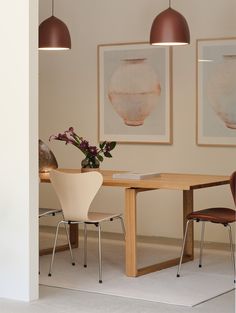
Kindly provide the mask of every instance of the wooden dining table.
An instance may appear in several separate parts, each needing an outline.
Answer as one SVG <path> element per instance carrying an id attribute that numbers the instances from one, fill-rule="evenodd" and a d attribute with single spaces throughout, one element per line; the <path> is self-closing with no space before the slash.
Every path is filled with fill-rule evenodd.
<path id="1" fill-rule="evenodd" d="M 194 210 L 194 190 L 222 185 L 229 184 L 230 176 L 193 174 L 181 173 L 161 173 L 157 176 L 143 179 L 121 179 L 113 178 L 113 174 L 122 172 L 123 171 L 107 170 L 99 170 L 103 176 L 103 186 L 118 187 L 124 188 L 125 194 L 125 207 L 124 211 L 126 232 L 125 249 L 125 271 L 127 276 L 134 277 L 142 275 L 177 265 L 179 262 L 179 258 L 172 259 L 156 264 L 154 264 L 140 268 L 137 267 L 137 193 L 158 189 L 173 190 L 178 190 L 183 192 L 183 203 L 182 207 L 183 217 L 183 234 L 186 226 L 186 216 Z M 194 259 L 194 238 L 193 223 L 189 227 L 184 253 L 183 262 L 187 262 Z M 78 227 L 75 225 L 70 225 L 70 239 L 73 247 L 78 247 Z M 49 173 L 40 173 L 40 179 L 42 183 L 50 183 Z M 79 169 L 58 169 L 61 171 L 75 173 L 81 172 Z"/>

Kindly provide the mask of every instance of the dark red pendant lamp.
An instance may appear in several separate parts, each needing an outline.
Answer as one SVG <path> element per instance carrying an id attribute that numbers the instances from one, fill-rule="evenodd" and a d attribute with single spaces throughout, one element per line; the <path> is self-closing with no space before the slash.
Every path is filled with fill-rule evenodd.
<path id="1" fill-rule="evenodd" d="M 151 29 L 150 36 L 150 44 L 155 45 L 163 45 L 168 46 L 181 45 L 185 45 L 190 44 L 190 33 L 187 21 L 182 14 L 171 8 L 171 0 L 169 0 L 169 8 L 157 15 L 153 22 Z"/>
<path id="2" fill-rule="evenodd" d="M 56 17 L 54 15 L 54 0 L 52 0 L 52 16 L 43 21 L 39 26 L 39 49 L 42 50 L 67 50 L 71 49 L 71 40 L 69 31 L 65 23 Z"/>

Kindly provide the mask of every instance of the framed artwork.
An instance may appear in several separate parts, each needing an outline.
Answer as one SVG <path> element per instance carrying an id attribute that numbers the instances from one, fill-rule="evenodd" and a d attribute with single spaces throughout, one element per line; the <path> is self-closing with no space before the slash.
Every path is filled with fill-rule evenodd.
<path id="1" fill-rule="evenodd" d="M 120 43 L 118 44 L 103 44 L 98 46 L 98 81 L 99 129 L 99 141 L 111 141 L 137 143 L 149 143 L 172 144 L 172 115 L 171 60 L 171 48 L 165 47 L 156 47 L 152 46 L 148 43 Z"/>
<path id="2" fill-rule="evenodd" d="M 236 38 L 221 38 L 219 39 L 201 39 L 197 40 L 197 58 L 196 62 L 197 72 L 197 124 L 196 137 L 198 145 L 215 146 L 236 146 Z"/>

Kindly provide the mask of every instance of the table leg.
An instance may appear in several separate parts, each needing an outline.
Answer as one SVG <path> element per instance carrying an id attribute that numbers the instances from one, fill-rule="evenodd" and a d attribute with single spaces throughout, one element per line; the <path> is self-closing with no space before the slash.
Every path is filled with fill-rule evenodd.
<path id="1" fill-rule="evenodd" d="M 183 232 L 185 232 L 186 225 L 187 219 L 186 221 L 186 216 L 193 211 L 193 190 L 184 190 L 183 193 Z M 192 260 L 194 257 L 194 232 L 193 223 L 190 223 L 188 228 L 188 232 L 186 240 L 185 248 L 184 252 L 184 256 L 190 257 Z"/>
<path id="2" fill-rule="evenodd" d="M 70 224 L 69 227 L 69 235 L 72 248 L 77 248 L 78 246 L 78 235 L 79 237 L 78 228 L 78 224 Z M 51 254 L 53 249 L 52 247 L 50 248 L 40 249 L 40 256 L 50 254 Z M 56 247 L 56 252 L 68 250 L 69 248 L 68 244 L 64 244 L 66 245 L 61 245 Z"/>
<path id="3" fill-rule="evenodd" d="M 137 230 L 136 221 L 136 196 L 138 191 L 136 189 L 128 188 L 126 189 L 125 190 L 125 212 L 126 234 L 126 275 L 134 277 L 137 276 L 136 251 L 136 234 Z"/>
<path id="4" fill-rule="evenodd" d="M 78 224 L 70 224 L 69 227 L 69 235 L 72 248 L 77 248 L 78 246 L 78 238 L 79 234 L 78 229 Z"/>

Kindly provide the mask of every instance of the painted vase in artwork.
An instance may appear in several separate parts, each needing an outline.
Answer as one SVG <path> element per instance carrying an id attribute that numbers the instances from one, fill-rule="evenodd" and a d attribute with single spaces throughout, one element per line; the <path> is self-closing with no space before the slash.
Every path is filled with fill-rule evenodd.
<path id="1" fill-rule="evenodd" d="M 232 129 L 236 129 L 236 55 L 225 55 L 222 62 L 216 65 L 210 77 L 206 87 L 208 99 L 212 107 L 218 116 L 224 123 L 226 127 Z"/>
<path id="2" fill-rule="evenodd" d="M 144 121 L 151 113 L 155 108 L 160 100 L 161 88 L 160 80 L 157 74 L 144 58 L 140 59 L 127 59 L 121 60 L 121 64 L 116 68 L 111 77 L 109 86 L 108 87 L 108 97 L 115 111 L 122 119 L 127 126 L 138 126 L 143 125 Z"/>

